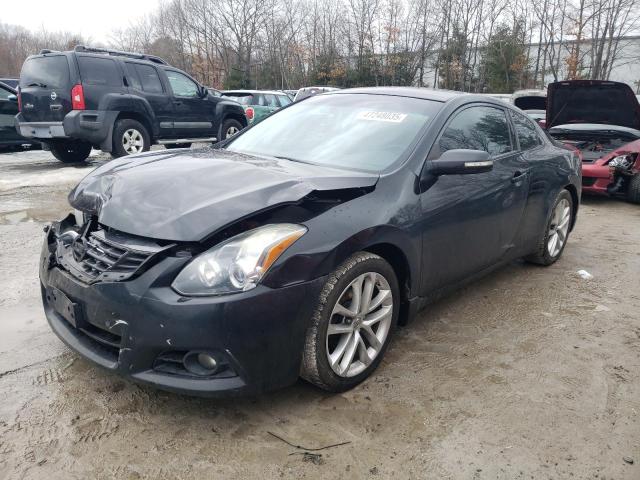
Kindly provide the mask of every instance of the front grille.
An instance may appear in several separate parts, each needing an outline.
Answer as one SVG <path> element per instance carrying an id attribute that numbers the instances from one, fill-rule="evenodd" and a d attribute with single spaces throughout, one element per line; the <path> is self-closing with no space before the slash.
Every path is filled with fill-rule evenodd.
<path id="1" fill-rule="evenodd" d="M 106 272 L 122 272 L 121 278 L 124 278 L 125 274 L 134 272 L 150 257 L 151 253 L 128 249 L 112 241 L 106 240 L 104 230 L 100 230 L 90 233 L 86 243 L 86 250 L 84 258 L 80 263 L 85 272 L 93 279 Z"/>
<path id="2" fill-rule="evenodd" d="M 143 270 L 154 255 L 173 246 L 173 244 L 163 245 L 153 240 L 134 236 L 113 230 L 103 229 L 99 228 L 77 237 L 71 242 L 66 242 L 61 238 L 64 234 L 58 237 L 56 249 L 56 259 L 58 264 L 82 282 L 91 284 L 104 281 L 125 281 Z"/>

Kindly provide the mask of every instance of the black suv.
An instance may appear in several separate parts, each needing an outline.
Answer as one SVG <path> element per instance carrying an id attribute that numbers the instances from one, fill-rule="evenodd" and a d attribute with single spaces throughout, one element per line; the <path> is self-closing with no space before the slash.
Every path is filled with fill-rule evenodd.
<path id="1" fill-rule="evenodd" d="M 230 100 L 210 95 L 208 90 L 182 71 L 172 67 L 159 57 L 111 50 L 78 46 L 73 51 L 63 52 L 44 50 L 38 55 L 28 57 L 22 68 L 19 87 L 20 112 L 16 117 L 16 128 L 22 136 L 43 142 L 58 160 L 65 162 L 78 162 L 86 159 L 94 146 L 117 157 L 147 151 L 153 143 L 163 144 L 168 148 L 189 146 L 194 141 L 213 142 L 226 139 L 246 126 L 247 122 L 242 106 Z"/>

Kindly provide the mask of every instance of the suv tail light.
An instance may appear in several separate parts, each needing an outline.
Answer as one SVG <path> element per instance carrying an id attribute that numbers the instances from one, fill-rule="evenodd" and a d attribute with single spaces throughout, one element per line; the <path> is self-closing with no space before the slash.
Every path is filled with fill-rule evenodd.
<path id="1" fill-rule="evenodd" d="M 85 110 L 85 102 L 83 88 L 81 84 L 77 84 L 71 89 L 72 110 Z"/>
<path id="2" fill-rule="evenodd" d="M 253 120 L 254 116 L 254 110 L 252 107 L 248 107 L 245 111 L 245 114 L 248 120 Z"/>
<path id="3" fill-rule="evenodd" d="M 17 97 L 18 109 L 20 113 L 22 111 L 22 109 L 21 90 L 19 86 L 17 89 Z"/>

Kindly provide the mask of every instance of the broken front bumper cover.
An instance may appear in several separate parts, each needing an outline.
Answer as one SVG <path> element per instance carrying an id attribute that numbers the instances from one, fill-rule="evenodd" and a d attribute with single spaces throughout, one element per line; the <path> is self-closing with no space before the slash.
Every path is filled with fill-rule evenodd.
<path id="1" fill-rule="evenodd" d="M 260 286 L 250 291 L 226 296 L 189 298 L 182 296 L 171 289 L 170 283 L 189 259 L 166 256 L 135 278 L 119 282 L 82 283 L 56 264 L 49 247 L 51 231 L 43 245 L 40 264 L 40 277 L 44 310 L 50 326 L 60 339 L 82 356 L 107 369 L 137 381 L 174 392 L 210 396 L 259 393 L 293 384 L 298 379 L 305 334 L 314 304 L 324 282 L 324 278 L 276 289 Z M 188 352 L 209 352 L 225 367 L 214 375 L 198 376 L 180 368 L 179 359 Z M 64 309 L 74 310 L 72 315 Z"/>
<path id="2" fill-rule="evenodd" d="M 607 187 L 613 182 L 613 176 L 608 165 L 592 164 L 583 163 L 582 168 L 582 192 L 587 193 L 601 195 L 608 195 Z"/>

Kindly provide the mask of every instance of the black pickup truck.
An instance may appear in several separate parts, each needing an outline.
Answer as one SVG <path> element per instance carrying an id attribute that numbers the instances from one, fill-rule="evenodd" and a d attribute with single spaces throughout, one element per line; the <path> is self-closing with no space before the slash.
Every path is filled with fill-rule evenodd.
<path id="1" fill-rule="evenodd" d="M 87 158 L 92 148 L 98 148 L 117 157 L 147 151 L 152 144 L 163 144 L 168 148 L 189 146 L 193 142 L 214 142 L 224 140 L 246 126 L 247 122 L 242 106 L 225 98 L 212 96 L 206 88 L 182 71 L 171 66 L 159 57 L 104 49 L 78 46 L 72 51 L 63 52 L 46 50 L 27 58 L 22 68 L 18 93 L 20 111 L 16 118 L 16 129 L 23 137 L 39 141 L 59 160 L 65 162 L 80 162 Z"/>

